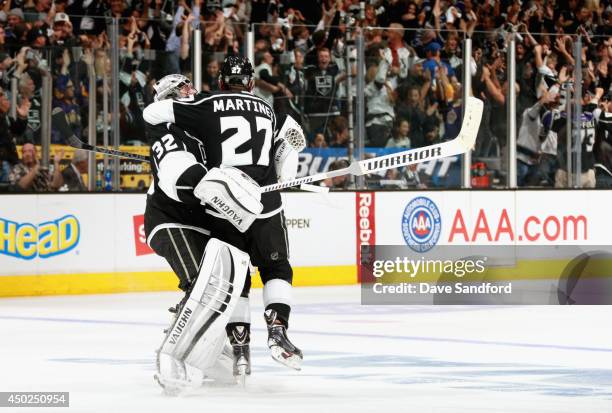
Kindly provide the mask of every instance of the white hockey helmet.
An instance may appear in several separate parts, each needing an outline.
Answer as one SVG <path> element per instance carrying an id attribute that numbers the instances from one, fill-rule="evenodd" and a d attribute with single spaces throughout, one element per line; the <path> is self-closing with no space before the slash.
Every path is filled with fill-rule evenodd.
<path id="1" fill-rule="evenodd" d="M 157 81 L 153 87 L 155 91 L 154 101 L 158 101 L 170 98 L 175 98 L 180 97 L 179 93 L 181 88 L 185 85 L 191 84 L 191 80 L 185 76 L 181 74 L 171 74 L 164 77 Z"/>

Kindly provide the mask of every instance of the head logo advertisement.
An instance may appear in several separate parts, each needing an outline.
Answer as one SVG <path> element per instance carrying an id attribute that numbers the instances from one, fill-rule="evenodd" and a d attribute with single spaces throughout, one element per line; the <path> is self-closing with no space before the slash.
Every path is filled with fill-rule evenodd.
<path id="1" fill-rule="evenodd" d="M 72 215 L 67 215 L 58 219 L 41 223 L 37 225 L 30 223 L 20 223 L 0 218 L 0 254 L 6 255 L 20 259 L 31 260 L 37 257 L 42 258 L 48 258 L 68 252 L 78 245 L 80 238 L 80 224 L 77 218 Z"/>
<path id="2" fill-rule="evenodd" d="M 441 218 L 439 210 L 435 203 L 427 197 L 416 197 L 407 204 L 402 216 L 402 234 L 407 245 L 415 252 L 426 252 L 435 246 L 439 239 L 441 231 Z"/>

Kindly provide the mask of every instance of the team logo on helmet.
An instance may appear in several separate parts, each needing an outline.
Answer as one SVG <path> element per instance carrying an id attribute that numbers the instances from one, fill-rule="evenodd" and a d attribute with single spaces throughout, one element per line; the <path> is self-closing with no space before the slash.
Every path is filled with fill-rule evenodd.
<path id="1" fill-rule="evenodd" d="M 220 74 L 225 82 L 242 83 L 243 78 L 247 78 L 247 84 L 248 80 L 253 73 L 252 65 L 247 58 L 240 56 L 232 56 L 234 55 L 226 57 L 221 67 Z"/>
<path id="2" fill-rule="evenodd" d="M 438 242 L 441 231 L 441 218 L 440 213 L 435 203 L 428 198 L 424 197 L 418 197 L 410 201 L 403 212 L 402 221 L 402 233 L 406 243 L 413 251 L 420 252 L 425 252 L 431 249 Z"/>

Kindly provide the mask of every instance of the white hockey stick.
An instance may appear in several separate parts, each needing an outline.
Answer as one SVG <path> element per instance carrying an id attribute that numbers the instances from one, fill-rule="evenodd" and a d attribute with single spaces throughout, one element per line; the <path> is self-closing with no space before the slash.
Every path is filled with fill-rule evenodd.
<path id="1" fill-rule="evenodd" d="M 459 134 L 456 138 L 450 141 L 373 158 L 360 161 L 354 161 L 346 168 L 328 172 L 324 172 L 280 183 L 265 186 L 260 189 L 262 193 L 273 191 L 349 174 L 358 176 L 388 169 L 410 165 L 447 157 L 463 154 L 472 149 L 474 145 L 480 124 L 483 110 L 483 102 L 477 98 L 469 97 L 466 103 L 466 111 Z"/>

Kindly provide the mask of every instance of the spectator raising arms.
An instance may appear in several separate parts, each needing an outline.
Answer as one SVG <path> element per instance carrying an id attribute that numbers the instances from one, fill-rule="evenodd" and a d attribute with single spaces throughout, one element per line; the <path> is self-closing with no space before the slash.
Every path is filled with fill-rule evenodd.
<path id="1" fill-rule="evenodd" d="M 365 95 L 368 99 L 368 113 L 365 123 L 368 143 L 372 146 L 381 147 L 385 146 L 390 134 L 395 117 L 394 105 L 396 98 L 395 90 L 397 86 L 397 79 L 395 76 L 391 78 L 387 76 L 392 72 L 389 70 L 393 63 L 393 53 L 391 49 L 381 50 L 381 58 L 378 67 L 372 66 L 370 72 L 376 72 L 375 76 L 367 85 L 365 89 Z"/>

